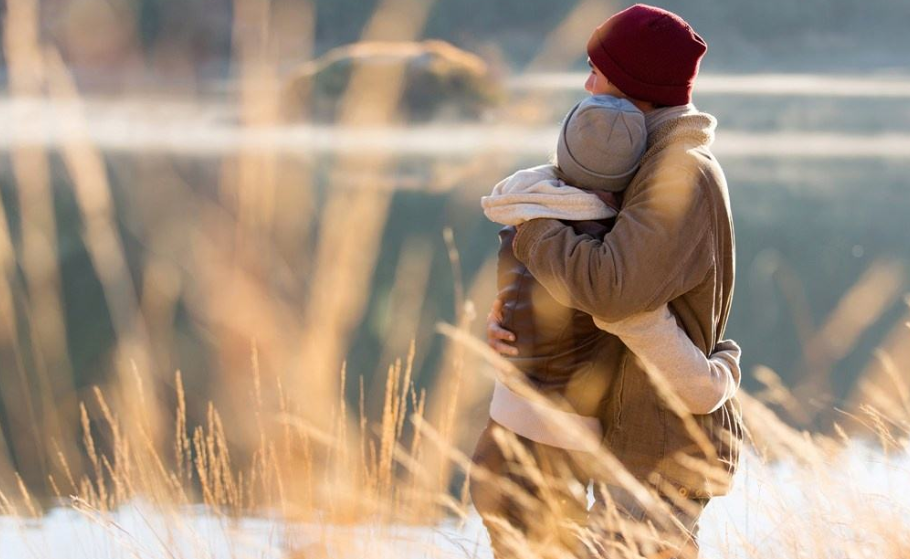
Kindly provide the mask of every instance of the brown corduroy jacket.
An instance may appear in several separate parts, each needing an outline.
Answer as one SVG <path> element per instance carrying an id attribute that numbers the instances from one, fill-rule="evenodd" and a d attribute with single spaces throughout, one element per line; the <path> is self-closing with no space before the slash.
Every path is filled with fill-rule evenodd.
<path id="1" fill-rule="evenodd" d="M 721 168 L 709 150 L 715 125 L 713 117 L 699 113 L 672 119 L 650 133 L 649 144 L 638 173 L 626 191 L 622 208 L 611 232 L 600 241 L 553 220 L 536 219 L 520 226 L 513 242 L 514 254 L 558 301 L 609 322 L 668 304 L 694 343 L 708 355 L 723 336 L 731 305 L 735 273 L 734 235 L 727 184 Z M 680 418 L 664 401 L 639 360 L 628 350 L 618 352 L 613 344 L 599 355 L 601 373 L 611 379 L 600 408 L 606 445 L 638 479 L 661 487 L 667 484 L 684 496 L 703 497 L 728 493 L 737 464 L 742 438 L 741 406 L 735 396 L 712 414 L 691 416 L 690 421 Z"/>

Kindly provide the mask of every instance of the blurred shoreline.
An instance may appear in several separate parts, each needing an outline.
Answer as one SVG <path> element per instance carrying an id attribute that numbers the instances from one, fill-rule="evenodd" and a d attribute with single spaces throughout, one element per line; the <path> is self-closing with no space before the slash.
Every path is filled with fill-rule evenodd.
<path id="1" fill-rule="evenodd" d="M 0 120 L 8 124 L 0 132 L 0 150 L 8 151 L 17 146 L 60 147 L 68 138 L 67 118 L 80 113 L 87 119 L 89 139 L 103 151 L 115 153 L 151 152 L 203 157 L 219 156 L 245 150 L 307 155 L 373 152 L 415 156 L 460 157 L 492 153 L 534 156 L 549 155 L 557 134 L 559 119 L 541 115 L 582 95 L 583 73 L 541 73 L 516 76 L 506 82 L 512 96 L 524 103 L 529 96 L 543 108 L 526 124 L 520 110 L 514 114 L 496 114 L 484 121 L 446 121 L 378 127 L 362 127 L 286 122 L 255 126 L 244 126 L 239 102 L 227 88 L 206 88 L 206 95 L 176 94 L 165 96 L 145 92 L 86 97 L 76 103 L 54 101 L 43 98 L 0 97 Z M 836 76 L 805 74 L 763 74 L 751 75 L 709 74 L 700 78 L 697 105 L 717 116 L 720 122 L 715 151 L 718 156 L 794 158 L 859 158 L 904 159 L 910 156 L 910 135 L 899 129 L 844 130 L 854 106 L 875 113 L 874 102 L 899 102 L 910 98 L 910 76 Z M 806 104 L 818 100 L 826 112 L 814 117 L 826 125 L 824 129 L 811 129 L 774 119 L 789 119 L 788 111 L 806 113 Z M 746 104 L 762 102 L 760 127 L 735 120 L 749 117 L 738 104 L 729 109 L 731 119 L 713 109 L 716 104 L 724 108 L 731 103 Z M 863 115 L 850 117 L 862 124 Z M 893 116 L 893 122 L 901 122 L 901 114 Z"/>
<path id="2" fill-rule="evenodd" d="M 910 72 L 877 72 L 868 74 L 755 73 L 733 74 L 708 73 L 699 75 L 694 92 L 696 98 L 709 95 L 730 94 L 762 96 L 856 97 L 861 98 L 879 98 L 883 97 L 910 98 Z M 511 90 L 580 90 L 587 74 L 576 72 L 560 73 L 532 73 L 516 76 L 506 81 Z"/>

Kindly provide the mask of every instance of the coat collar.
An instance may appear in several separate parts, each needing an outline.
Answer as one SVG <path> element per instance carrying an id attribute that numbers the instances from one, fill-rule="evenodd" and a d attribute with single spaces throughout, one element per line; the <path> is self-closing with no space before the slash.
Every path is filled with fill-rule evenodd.
<path id="1" fill-rule="evenodd" d="M 717 122 L 712 115 L 697 110 L 693 104 L 657 109 L 646 114 L 646 123 L 648 130 L 648 146 L 643 161 L 673 143 L 684 141 L 695 144 L 695 147 L 710 146 L 714 141 Z"/>

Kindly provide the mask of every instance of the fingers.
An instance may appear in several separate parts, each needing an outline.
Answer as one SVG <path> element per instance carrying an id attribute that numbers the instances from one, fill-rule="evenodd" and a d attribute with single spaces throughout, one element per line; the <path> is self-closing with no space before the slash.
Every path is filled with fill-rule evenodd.
<path id="1" fill-rule="evenodd" d="M 515 335 L 510 331 L 502 327 L 498 322 L 490 321 L 487 326 L 487 334 L 490 341 L 498 341 L 515 342 Z"/>
<path id="2" fill-rule="evenodd" d="M 518 356 L 518 350 L 514 346 L 508 345 L 506 343 L 495 341 L 497 342 L 490 342 L 490 346 L 498 353 L 502 355 L 509 356 Z"/>
<path id="3" fill-rule="evenodd" d="M 488 316 L 488 321 L 494 319 L 498 323 L 502 321 L 502 313 L 503 303 L 501 299 L 495 298 L 493 302 L 490 312 Z"/>
<path id="4" fill-rule="evenodd" d="M 518 349 L 511 344 L 515 342 L 515 335 L 511 332 L 501 327 L 498 323 L 490 322 L 487 329 L 488 339 L 488 344 L 499 353 L 504 355 L 513 356 L 518 355 Z"/>
<path id="5" fill-rule="evenodd" d="M 518 350 L 514 346 L 507 342 L 515 342 L 515 336 L 511 331 L 507 330 L 501 326 L 502 316 L 502 308 L 503 304 L 501 300 L 497 298 L 493 304 L 487 320 L 487 327 L 488 345 L 496 351 L 501 354 L 509 356 L 514 356 L 518 354 Z"/>

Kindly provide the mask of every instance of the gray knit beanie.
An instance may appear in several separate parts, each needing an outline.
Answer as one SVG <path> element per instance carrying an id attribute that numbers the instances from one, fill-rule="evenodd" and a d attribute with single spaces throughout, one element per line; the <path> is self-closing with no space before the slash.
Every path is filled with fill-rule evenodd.
<path id="1" fill-rule="evenodd" d="M 646 148 L 647 139 L 644 114 L 627 100 L 607 95 L 595 95 L 587 98 L 574 107 L 568 114 L 563 123 L 557 147 L 557 165 L 567 183 L 574 186 L 591 190 L 620 191 L 627 187 L 638 168 L 640 160 Z"/>

